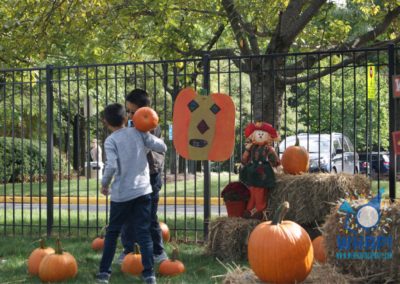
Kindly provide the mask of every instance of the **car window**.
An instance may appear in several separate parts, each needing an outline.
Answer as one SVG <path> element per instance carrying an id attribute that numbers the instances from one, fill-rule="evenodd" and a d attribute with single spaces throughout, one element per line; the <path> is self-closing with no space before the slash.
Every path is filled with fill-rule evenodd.
<path id="1" fill-rule="evenodd" d="M 334 149 L 332 150 L 336 151 L 338 149 L 342 149 L 341 144 L 338 138 L 335 138 L 333 142 L 333 147 Z"/>
<path id="2" fill-rule="evenodd" d="M 346 152 L 350 152 L 349 146 L 348 145 L 347 140 L 344 136 L 343 141 L 343 151 Z"/>
<path id="3" fill-rule="evenodd" d="M 359 160 L 366 161 L 367 159 L 366 154 L 359 154 Z"/>
<path id="4" fill-rule="evenodd" d="M 348 137 L 344 137 L 345 139 L 345 146 L 347 143 L 348 150 L 350 152 L 354 152 L 353 144 L 351 142 Z M 346 151 L 347 153 L 347 150 L 345 150 Z M 346 149 L 346 146 L 345 147 Z"/>

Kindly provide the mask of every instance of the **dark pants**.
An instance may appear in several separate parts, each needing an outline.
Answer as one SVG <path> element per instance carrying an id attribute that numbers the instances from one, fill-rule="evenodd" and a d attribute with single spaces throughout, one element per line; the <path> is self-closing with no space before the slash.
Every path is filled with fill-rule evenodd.
<path id="1" fill-rule="evenodd" d="M 153 261 L 153 244 L 150 233 L 151 198 L 150 194 L 148 194 L 126 202 L 111 202 L 110 209 L 110 219 L 105 238 L 104 250 L 100 264 L 100 272 L 106 272 L 111 273 L 111 265 L 115 253 L 117 240 L 123 224 L 128 224 L 135 228 L 135 232 L 136 240 L 140 247 L 140 251 L 142 256 L 142 261 L 144 268 L 142 275 L 145 277 L 154 276 Z"/>
<path id="2" fill-rule="evenodd" d="M 153 243 L 153 255 L 160 255 L 164 250 L 162 236 L 161 228 L 160 228 L 157 214 L 159 198 L 159 192 L 162 186 L 161 173 L 150 174 L 150 181 L 153 191 L 151 195 L 151 221 L 150 230 L 151 236 Z M 121 241 L 123 245 L 124 249 L 124 253 L 126 254 L 134 250 L 134 245 L 136 238 L 135 234 L 136 232 L 136 228 L 131 226 L 128 223 L 123 225 L 121 232 Z"/>

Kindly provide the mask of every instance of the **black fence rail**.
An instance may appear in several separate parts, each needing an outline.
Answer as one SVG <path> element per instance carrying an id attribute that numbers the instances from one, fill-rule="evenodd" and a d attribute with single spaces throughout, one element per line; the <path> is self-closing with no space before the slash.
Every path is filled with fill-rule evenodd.
<path id="1" fill-rule="evenodd" d="M 390 45 L 388 48 L 308 53 L 278 54 L 265 56 L 189 59 L 170 61 L 154 61 L 130 63 L 0 70 L 0 123 L 3 133 L 0 144 L 0 175 L 2 183 L 0 190 L 0 226 L 3 234 L 41 235 L 54 233 L 72 235 L 96 235 L 107 222 L 109 210 L 107 198 L 99 194 L 102 164 L 106 158 L 101 150 L 108 133 L 101 120 L 101 112 L 107 104 L 114 102 L 124 103 L 124 96 L 134 88 L 145 88 L 151 96 L 152 106 L 159 115 L 164 138 L 168 147 L 159 206 L 159 218 L 168 224 L 176 239 L 187 241 L 201 241 L 206 237 L 210 218 L 226 214 L 220 194 L 226 183 L 238 180 L 237 167 L 243 150 L 245 125 L 254 120 L 263 120 L 273 124 L 279 131 L 283 141 L 276 148 L 279 154 L 291 143 L 293 135 L 298 135 L 311 154 L 311 168 L 316 171 L 360 173 L 370 176 L 373 189 L 384 187 L 392 200 L 396 197 L 396 166 L 390 133 L 399 128 L 398 103 L 392 97 L 391 76 L 400 73 L 400 53 L 398 48 Z M 188 86 L 213 92 L 228 93 L 234 101 L 236 108 L 236 140 L 234 152 L 229 160 L 222 162 L 199 162 L 185 160 L 176 153 L 172 140 L 172 112 L 175 99 L 181 89 Z M 97 157 L 91 156 L 95 142 L 99 149 Z"/>

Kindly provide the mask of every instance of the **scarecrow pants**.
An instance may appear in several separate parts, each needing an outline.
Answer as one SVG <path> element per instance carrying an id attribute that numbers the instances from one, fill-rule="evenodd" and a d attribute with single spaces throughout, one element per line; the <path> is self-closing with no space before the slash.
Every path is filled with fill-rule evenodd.
<path id="1" fill-rule="evenodd" d="M 266 208 L 267 200 L 266 198 L 268 189 L 263 188 L 259 187 L 250 186 L 249 188 L 250 192 L 250 199 L 247 204 L 247 208 L 246 209 L 250 211 L 255 207 L 258 213 L 262 211 Z"/>

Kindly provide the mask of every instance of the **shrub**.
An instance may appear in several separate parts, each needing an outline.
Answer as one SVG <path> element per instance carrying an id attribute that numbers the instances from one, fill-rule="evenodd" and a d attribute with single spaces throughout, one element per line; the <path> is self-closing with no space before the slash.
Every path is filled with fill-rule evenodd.
<path id="1" fill-rule="evenodd" d="M 4 183 L 11 182 L 18 182 L 30 180 L 45 180 L 46 178 L 47 151 L 46 146 L 46 141 L 41 141 L 41 152 L 38 140 L 32 140 L 26 139 L 16 138 L 6 137 L 4 143 L 4 136 L 0 140 L 0 181 Z M 57 174 L 59 170 L 60 155 L 58 149 L 54 147 L 54 155 L 53 170 L 54 174 Z M 67 162 L 65 155 L 61 154 L 61 173 L 64 175 L 67 171 Z"/>

